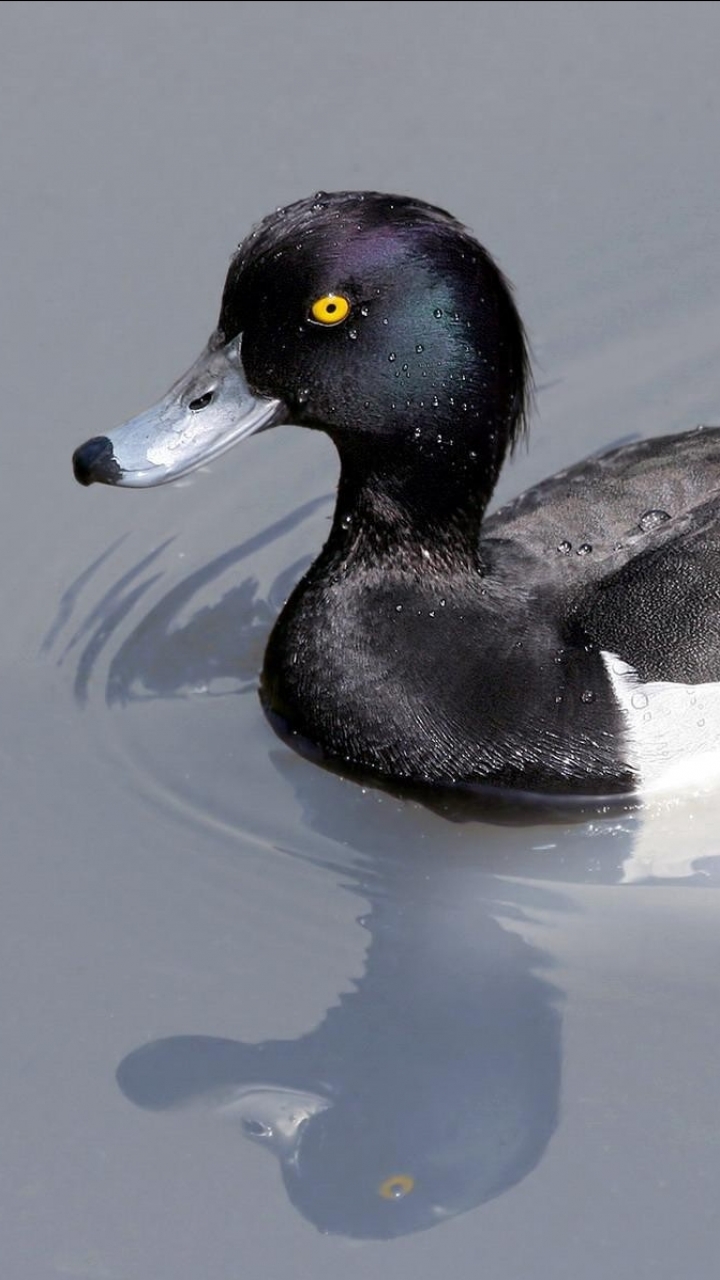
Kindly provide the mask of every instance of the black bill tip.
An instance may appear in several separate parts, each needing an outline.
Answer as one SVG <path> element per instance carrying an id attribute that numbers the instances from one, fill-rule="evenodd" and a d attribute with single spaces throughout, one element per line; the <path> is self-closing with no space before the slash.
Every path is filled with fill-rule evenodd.
<path id="1" fill-rule="evenodd" d="M 114 484 L 121 478 L 122 470 L 114 455 L 112 441 L 104 436 L 91 438 L 75 450 L 73 457 L 73 469 L 76 480 L 81 484 L 87 486 L 94 482 Z"/>

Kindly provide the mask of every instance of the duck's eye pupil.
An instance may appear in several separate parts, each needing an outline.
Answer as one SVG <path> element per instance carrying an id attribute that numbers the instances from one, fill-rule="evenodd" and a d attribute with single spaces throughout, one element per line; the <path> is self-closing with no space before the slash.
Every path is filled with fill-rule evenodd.
<path id="1" fill-rule="evenodd" d="M 337 304 L 333 303 L 327 303 L 326 310 L 327 314 L 333 314 L 337 309 Z"/>

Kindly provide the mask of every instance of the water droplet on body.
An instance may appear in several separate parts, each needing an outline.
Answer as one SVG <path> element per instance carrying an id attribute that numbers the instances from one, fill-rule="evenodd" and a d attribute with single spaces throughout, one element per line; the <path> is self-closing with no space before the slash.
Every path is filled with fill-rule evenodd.
<path id="1" fill-rule="evenodd" d="M 641 531 L 645 532 L 649 532 L 659 527 L 671 518 L 668 512 L 661 509 L 650 509 L 641 515 L 638 524 Z"/>

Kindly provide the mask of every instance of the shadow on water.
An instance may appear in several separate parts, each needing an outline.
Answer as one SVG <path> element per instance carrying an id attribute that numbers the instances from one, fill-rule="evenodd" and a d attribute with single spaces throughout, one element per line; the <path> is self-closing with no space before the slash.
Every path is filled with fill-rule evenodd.
<path id="1" fill-rule="evenodd" d="M 239 1039 L 188 1034 L 149 1042 L 130 1053 L 118 1066 L 118 1086 L 135 1105 L 154 1111 L 202 1105 L 237 1123 L 242 1133 L 277 1156 L 289 1199 L 318 1229 L 357 1238 L 385 1239 L 423 1230 L 480 1205 L 514 1186 L 537 1166 L 558 1123 L 561 1076 L 560 994 L 548 977 L 553 961 L 524 937 L 546 913 L 573 910 L 568 898 L 555 887 L 524 883 L 522 878 L 613 882 L 636 837 L 637 824 L 600 827 L 592 861 L 577 834 L 557 829 L 546 844 L 529 834 L 476 826 L 469 836 L 428 814 L 430 839 L 415 841 L 411 806 L 399 808 L 400 835 L 386 807 L 369 804 L 360 786 L 346 787 L 342 805 L 328 804 L 322 770 L 296 770 L 287 752 L 274 761 L 304 805 L 302 836 L 290 852 L 323 867 L 370 906 L 361 919 L 370 939 L 364 974 L 315 1029 L 295 1039 L 250 1044 Z M 297 527 L 325 499 L 317 499 L 178 582 L 147 608 L 146 593 L 157 585 L 164 544 L 123 575 L 73 632 L 59 659 L 75 661 L 75 696 L 83 706 L 100 658 L 113 638 L 116 649 L 104 665 L 107 705 L 184 697 L 199 687 L 227 695 L 254 689 L 268 628 L 302 567 L 283 571 L 263 598 L 256 580 L 249 576 L 216 600 L 220 575 Z M 70 626 L 79 595 L 104 555 L 67 592 L 46 644 L 50 652 Z M 435 839 L 438 827 L 455 833 L 453 840 Z M 139 622 L 131 617 L 142 599 L 146 611 Z"/>

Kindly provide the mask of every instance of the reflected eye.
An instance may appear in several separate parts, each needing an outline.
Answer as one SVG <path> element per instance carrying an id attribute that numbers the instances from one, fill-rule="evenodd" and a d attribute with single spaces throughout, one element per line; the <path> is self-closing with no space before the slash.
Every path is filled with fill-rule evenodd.
<path id="1" fill-rule="evenodd" d="M 395 1174 L 387 1178 L 379 1185 L 378 1190 L 379 1195 L 388 1200 L 399 1199 L 410 1193 L 414 1189 L 415 1182 L 414 1178 L 407 1174 Z"/>
<path id="2" fill-rule="evenodd" d="M 321 324 L 329 326 L 342 322 L 349 315 L 350 305 L 348 299 L 341 295 L 335 294 L 328 294 L 316 300 L 312 305 L 310 311 L 311 318 Z"/>

